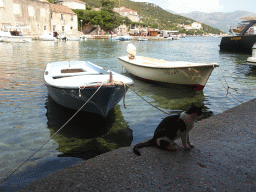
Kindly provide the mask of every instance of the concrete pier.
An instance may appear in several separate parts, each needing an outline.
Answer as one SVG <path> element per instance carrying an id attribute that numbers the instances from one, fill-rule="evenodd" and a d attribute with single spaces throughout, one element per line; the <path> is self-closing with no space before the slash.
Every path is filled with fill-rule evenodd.
<path id="1" fill-rule="evenodd" d="M 154 147 L 149 147 L 140 149 L 142 156 L 136 156 L 132 150 L 133 146 L 121 148 L 98 156 L 94 158 L 87 160 L 82 163 L 66 168 L 44 178 L 39 179 L 30 185 L 22 189 L 23 192 L 34 191 L 58 191 L 62 192 L 73 191 L 154 191 L 255 191 L 256 185 L 256 99 L 250 101 L 228 110 L 222 113 L 196 123 L 190 135 L 190 140 L 196 147 L 189 151 L 184 151 L 180 141 L 178 144 L 178 152 L 173 152 L 163 151 Z"/>

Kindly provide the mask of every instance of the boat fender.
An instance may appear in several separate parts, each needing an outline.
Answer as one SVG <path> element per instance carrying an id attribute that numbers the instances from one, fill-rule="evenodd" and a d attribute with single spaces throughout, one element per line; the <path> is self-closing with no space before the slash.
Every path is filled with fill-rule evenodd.
<path id="1" fill-rule="evenodd" d="M 134 59 L 136 55 L 136 47 L 132 44 L 131 43 L 127 45 L 127 51 L 129 55 L 128 54 L 129 59 Z"/>
<path id="2" fill-rule="evenodd" d="M 252 57 L 248 57 L 247 60 L 247 62 L 252 63 L 256 63 L 256 43 L 255 43 L 252 48 Z"/>
<path id="3" fill-rule="evenodd" d="M 109 83 L 111 84 L 113 82 L 113 78 L 111 70 L 110 73 L 110 78 Z"/>

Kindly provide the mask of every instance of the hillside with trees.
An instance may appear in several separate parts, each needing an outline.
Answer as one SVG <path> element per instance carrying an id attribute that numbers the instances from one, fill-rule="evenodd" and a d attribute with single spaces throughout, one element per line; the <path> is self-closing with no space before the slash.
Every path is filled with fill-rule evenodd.
<path id="1" fill-rule="evenodd" d="M 144 26 L 148 26 L 152 28 L 156 28 L 164 30 L 179 30 L 179 32 L 183 33 L 192 34 L 196 34 L 211 33 L 218 34 L 222 33 L 222 31 L 218 29 L 212 27 L 208 25 L 202 23 L 203 30 L 192 30 L 186 31 L 185 29 L 177 27 L 178 24 L 191 25 L 195 20 L 178 15 L 169 12 L 156 5 L 151 3 L 139 2 L 135 2 L 128 0 L 105 0 L 103 1 L 108 1 L 113 2 L 114 6 L 115 7 L 124 6 L 130 9 L 135 10 L 136 10 L 141 17 Z M 81 0 L 85 2 L 86 2 L 88 6 L 93 7 L 101 7 L 101 2 L 102 0 Z M 120 6 L 119 4 L 120 1 Z"/>
<path id="2" fill-rule="evenodd" d="M 140 16 L 141 20 L 140 24 L 146 27 L 155 28 L 162 30 L 179 30 L 180 33 L 185 33 L 189 35 L 198 34 L 205 34 L 209 33 L 218 34 L 222 33 L 222 31 L 202 23 L 203 30 L 193 29 L 187 31 L 183 28 L 178 27 L 177 24 L 186 25 L 191 25 L 195 20 L 178 15 L 169 12 L 156 5 L 151 3 L 139 2 L 135 2 L 128 0 L 80 0 L 86 2 L 87 10 L 72 10 L 78 14 L 78 21 L 83 20 L 83 26 L 98 25 L 107 30 L 110 30 L 118 26 L 123 23 L 123 20 L 125 20 L 126 25 L 133 24 L 139 24 L 137 23 L 132 23 L 127 17 L 125 18 L 121 17 L 118 13 L 114 12 L 112 8 L 122 6 L 134 10 L 136 10 Z M 101 8 L 101 11 L 93 11 L 92 8 Z"/>

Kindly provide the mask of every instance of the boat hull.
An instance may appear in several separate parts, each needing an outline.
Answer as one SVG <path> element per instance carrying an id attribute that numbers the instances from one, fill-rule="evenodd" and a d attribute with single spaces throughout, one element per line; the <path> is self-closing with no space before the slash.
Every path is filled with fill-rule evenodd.
<path id="1" fill-rule="evenodd" d="M 104 117 L 106 117 L 108 113 L 123 97 L 127 90 L 123 85 L 105 86 L 103 85 L 99 90 L 92 98 L 81 110 L 83 111 L 95 113 L 100 115 Z M 87 87 L 83 89 L 71 89 L 67 89 L 59 88 L 48 85 L 46 85 L 48 90 L 48 93 L 55 102 L 65 107 L 75 110 L 79 110 L 85 103 L 95 92 L 99 87 Z"/>
<path id="2" fill-rule="evenodd" d="M 195 67 L 165 68 L 149 67 L 133 64 L 127 61 L 120 58 L 119 57 L 119 61 L 124 68 L 130 73 L 133 75 L 143 79 L 153 81 L 166 83 L 179 84 L 187 86 L 191 88 L 192 89 L 199 91 L 203 90 L 211 74 L 211 73 L 215 66 L 213 65 L 204 65 Z"/>
<path id="3" fill-rule="evenodd" d="M 256 42 L 256 35 L 240 35 L 236 36 L 232 36 L 222 37 L 222 39 L 220 45 L 220 51 L 232 52 L 241 53 L 251 54 L 252 52 L 252 48 L 253 46 Z"/>
<path id="4" fill-rule="evenodd" d="M 120 36 L 119 39 L 121 41 L 131 41 L 132 39 L 132 37 L 128 36 Z"/>
<path id="5" fill-rule="evenodd" d="M 0 31 L 0 37 L 1 41 L 8 42 L 32 42 L 32 36 L 25 36 L 21 35 L 21 32 L 17 31 L 11 31 L 13 32 L 7 31 Z M 14 34 L 16 35 L 13 35 Z"/>
<path id="6" fill-rule="evenodd" d="M 32 42 L 32 37 L 28 36 L 9 36 L 7 37 L 2 37 L 2 40 L 5 42 Z"/>
<path id="7" fill-rule="evenodd" d="M 136 40 L 141 41 L 148 41 L 148 39 L 146 38 L 139 38 Z"/>
<path id="8" fill-rule="evenodd" d="M 48 89 L 48 93 L 53 100 L 59 104 L 63 106 L 71 109 L 78 110 L 88 101 L 89 102 L 80 110 L 88 112 L 96 113 L 106 117 L 111 108 L 113 108 L 122 98 L 127 90 L 125 84 L 132 85 L 133 81 L 129 78 L 115 72 L 105 69 L 90 62 L 84 61 L 62 61 L 60 62 L 48 63 L 45 70 L 44 77 L 44 82 Z M 94 94 L 99 87 L 100 88 L 95 95 Z M 92 94 L 93 96 L 91 99 Z"/>

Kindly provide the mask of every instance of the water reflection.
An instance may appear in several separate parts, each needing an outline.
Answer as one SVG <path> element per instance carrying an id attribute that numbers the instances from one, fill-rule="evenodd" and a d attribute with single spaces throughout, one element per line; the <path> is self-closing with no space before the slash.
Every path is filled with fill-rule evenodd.
<path id="1" fill-rule="evenodd" d="M 221 72 L 219 75 L 222 80 L 222 82 L 228 85 L 226 86 L 231 88 L 231 92 L 237 94 L 242 95 L 249 94 L 250 91 L 247 90 L 255 90 L 255 83 L 256 77 L 255 79 L 256 73 L 256 67 L 246 62 L 248 57 L 251 56 L 246 54 L 223 53 L 221 54 L 220 55 L 220 59 L 225 62 L 225 66 L 221 66 L 220 70 Z M 231 79 L 233 79 L 233 82 L 231 82 Z M 240 99 L 241 103 L 242 99 Z"/>
<path id="2" fill-rule="evenodd" d="M 202 91 L 194 91 L 189 88 L 182 85 L 170 84 L 164 83 L 154 82 L 143 80 L 139 78 L 134 77 L 129 74 L 124 75 L 129 76 L 135 81 L 133 88 L 140 95 L 147 99 L 150 103 L 159 108 L 169 113 L 179 113 L 185 111 L 189 108 L 191 103 L 193 103 L 198 106 L 204 105 L 205 102 L 207 102 L 207 98 Z M 205 105 L 203 115 L 199 119 L 204 119 L 209 117 L 213 114 Z"/>
<path id="3" fill-rule="evenodd" d="M 249 65 L 248 70 L 246 74 L 248 77 L 251 76 L 255 78 L 256 76 L 256 65 Z"/>
<path id="4" fill-rule="evenodd" d="M 100 154 L 113 150 L 121 147 L 130 146 L 133 139 L 132 132 L 127 123 L 124 119 L 119 105 L 116 105 L 109 113 L 106 119 L 96 114 L 83 112 L 79 112 L 53 139 L 59 144 L 57 150 L 63 154 L 57 155 L 60 157 L 68 156 L 71 157 L 77 157 L 81 158 L 85 160 L 93 157 Z M 46 103 L 47 113 L 46 115 L 48 120 L 47 124 L 50 131 L 51 136 L 61 127 L 62 127 L 75 112 L 75 111 L 61 106 L 55 103 L 49 95 Z"/>

